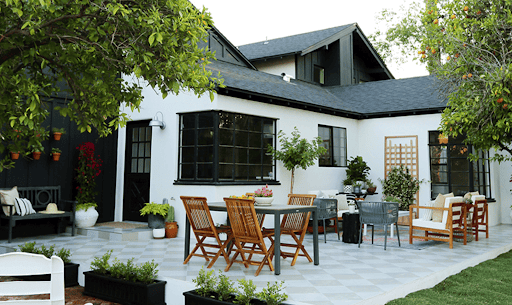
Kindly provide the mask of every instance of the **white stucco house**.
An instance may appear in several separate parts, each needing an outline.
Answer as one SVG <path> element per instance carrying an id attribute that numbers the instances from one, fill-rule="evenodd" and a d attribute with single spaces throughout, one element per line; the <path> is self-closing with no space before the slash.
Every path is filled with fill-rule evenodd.
<path id="1" fill-rule="evenodd" d="M 176 217 L 181 227 L 185 222 L 185 213 L 179 195 L 203 196 L 213 201 L 221 201 L 224 196 L 246 194 L 268 183 L 275 195 L 275 202 L 284 204 L 290 189 L 290 172 L 266 154 L 267 143 L 278 147 L 277 134 L 281 129 L 289 136 L 295 127 L 309 140 L 320 135 L 329 153 L 310 168 L 296 171 L 294 193 L 306 193 L 313 190 L 342 189 L 347 159 L 361 155 L 371 168 L 370 177 L 381 191 L 380 179 L 384 178 L 387 165 L 406 157 L 423 182 L 420 187 L 419 201 L 430 200 L 440 193 L 462 194 L 477 190 L 489 199 L 490 224 L 509 223 L 511 165 L 491 163 L 484 159 L 476 163 L 469 162 L 466 157 L 471 148 L 462 144 L 459 139 L 448 139 L 448 143 L 441 142 L 437 130 L 446 102 L 437 97 L 433 77 L 395 79 L 356 23 L 333 28 L 235 47 L 216 29 L 211 30 L 207 46 L 216 52 L 217 61 L 209 65 L 210 70 L 221 73 L 226 87 L 219 89 L 212 103 L 207 96 L 199 98 L 188 92 L 163 98 L 150 89 L 143 90 L 144 100 L 141 112 L 130 113 L 132 122 L 119 131 L 116 186 L 115 221 L 138 220 L 138 210 L 145 201 L 162 202 L 165 197 L 176 209 Z M 411 153 L 395 154 L 393 147 L 413 146 Z M 165 123 L 165 129 L 148 126 L 153 117 Z M 372 195 L 368 200 L 380 200 L 382 195 Z"/>

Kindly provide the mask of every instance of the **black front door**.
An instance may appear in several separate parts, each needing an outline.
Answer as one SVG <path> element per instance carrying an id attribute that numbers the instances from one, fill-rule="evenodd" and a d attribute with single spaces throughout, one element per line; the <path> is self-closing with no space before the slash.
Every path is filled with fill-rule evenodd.
<path id="1" fill-rule="evenodd" d="M 151 152 L 151 139 L 152 129 L 148 126 L 149 121 L 128 122 L 127 128 L 124 184 L 123 215 L 123 220 L 138 221 L 146 221 L 146 217 L 140 216 L 140 210 L 144 205 L 144 203 L 149 202 L 150 180 Z"/>

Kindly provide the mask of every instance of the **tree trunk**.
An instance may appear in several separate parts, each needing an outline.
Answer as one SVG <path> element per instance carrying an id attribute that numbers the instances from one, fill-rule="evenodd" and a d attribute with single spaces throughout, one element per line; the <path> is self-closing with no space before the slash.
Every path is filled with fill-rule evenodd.
<path id="1" fill-rule="evenodd" d="M 294 169 L 292 169 L 291 172 L 291 186 L 290 193 L 293 194 L 294 177 Z"/>

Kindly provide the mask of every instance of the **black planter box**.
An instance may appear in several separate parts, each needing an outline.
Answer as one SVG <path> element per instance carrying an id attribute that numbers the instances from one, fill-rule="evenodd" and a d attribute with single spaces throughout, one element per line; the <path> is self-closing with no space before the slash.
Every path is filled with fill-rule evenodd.
<path id="1" fill-rule="evenodd" d="M 214 296 L 210 297 L 205 297 L 201 296 L 195 292 L 195 290 L 191 291 L 182 292 L 185 298 L 185 305 L 205 305 L 203 304 L 210 305 L 208 304 L 217 305 L 234 305 L 233 301 L 236 299 L 233 297 L 228 300 L 222 301 L 220 301 L 214 298 Z M 250 303 L 250 304 L 257 305 L 262 305 L 266 304 L 266 303 L 258 299 L 253 299 Z"/>
<path id="2" fill-rule="evenodd" d="M 128 281 L 111 277 L 107 275 L 103 275 L 88 271 L 89 272 L 84 272 L 85 280 L 84 294 L 104 300 L 129 305 L 165 305 L 165 289 L 166 281 L 155 280 L 154 283 L 148 284 Z"/>
<path id="3" fill-rule="evenodd" d="M 78 280 L 78 276 L 79 264 L 73 263 L 64 263 L 64 277 L 65 287 L 71 287 L 79 285 Z M 26 281 L 50 281 L 52 275 L 48 274 L 42 274 L 40 275 L 19 276 L 15 277 Z"/>

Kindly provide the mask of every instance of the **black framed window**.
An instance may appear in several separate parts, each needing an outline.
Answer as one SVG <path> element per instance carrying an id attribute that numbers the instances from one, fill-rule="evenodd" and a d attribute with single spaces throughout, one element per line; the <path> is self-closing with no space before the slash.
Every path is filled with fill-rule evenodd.
<path id="1" fill-rule="evenodd" d="M 488 199 L 491 194 L 489 163 L 489 153 L 481 151 L 474 151 L 472 146 L 464 144 L 465 137 L 460 135 L 455 138 L 443 136 L 439 131 L 429 131 L 429 146 L 430 162 L 431 184 L 431 198 L 435 198 L 439 193 L 444 194 L 453 192 L 455 196 L 462 196 L 468 192 L 478 191 L 481 195 L 485 195 Z M 470 161 L 468 157 L 470 153 L 477 154 L 480 158 L 476 161 Z"/>
<path id="2" fill-rule="evenodd" d="M 267 152 L 268 144 L 275 148 L 275 119 L 221 111 L 211 111 L 207 112 L 180 114 L 179 165 L 178 182 L 234 183 L 269 182 L 275 181 L 275 162 Z"/>
<path id="3" fill-rule="evenodd" d="M 318 125 L 318 135 L 322 141 L 321 146 L 327 149 L 327 152 L 319 157 L 319 166 L 330 166 L 341 167 L 347 165 L 347 161 L 346 128 L 334 127 L 330 126 Z"/>

